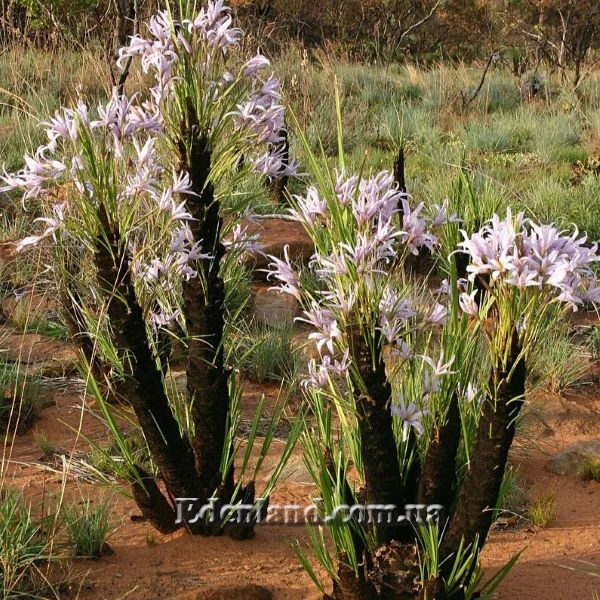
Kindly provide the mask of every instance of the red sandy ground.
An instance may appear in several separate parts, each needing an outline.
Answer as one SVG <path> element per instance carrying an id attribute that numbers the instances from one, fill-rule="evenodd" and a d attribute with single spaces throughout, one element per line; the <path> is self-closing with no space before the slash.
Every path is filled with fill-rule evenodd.
<path id="1" fill-rule="evenodd" d="M 550 526 L 538 530 L 527 524 L 492 533 L 483 555 L 483 563 L 490 574 L 518 551 L 524 549 L 521 558 L 499 591 L 499 599 L 562 600 L 566 598 L 593 600 L 600 590 L 600 483 L 582 481 L 577 477 L 560 477 L 545 471 L 544 465 L 548 458 L 575 441 L 600 438 L 600 388 L 582 388 L 583 392 L 562 398 L 545 394 L 539 399 L 541 412 L 533 411 L 526 428 L 525 439 L 513 450 L 512 463 L 518 466 L 530 499 L 553 491 L 556 495 L 556 519 Z M 114 517 L 119 524 L 108 541 L 114 553 L 97 561 L 77 560 L 73 564 L 74 585 L 60 597 L 90 600 L 127 598 L 145 600 L 160 599 L 253 598 L 250 593 L 230 586 L 254 583 L 268 588 L 276 600 L 317 599 L 321 596 L 301 567 L 291 548 L 292 539 L 307 539 L 302 527 L 259 526 L 255 540 L 238 543 L 227 538 L 194 538 L 182 532 L 167 536 L 160 535 L 147 524 L 132 522 L 130 516 L 137 514 L 136 505 L 123 497 L 114 498 Z M 86 449 L 83 439 L 76 440 L 72 427 L 77 429 L 80 422 L 86 435 L 100 437 L 103 429 L 94 418 L 80 413 L 78 394 L 55 393 L 55 405 L 44 410 L 33 432 L 15 438 L 6 475 L 16 487 L 24 486 L 28 496 L 40 499 L 43 492 L 58 492 L 60 476 L 37 467 L 20 464 L 39 461 L 41 453 L 35 441 L 35 431 L 42 432 L 68 456 L 72 449 Z M 288 481 L 278 486 L 272 501 L 282 503 L 307 503 L 313 490 L 310 485 Z M 69 480 L 67 491 L 68 495 L 103 496 L 104 489 Z M 250 385 L 245 404 L 247 408 L 254 403 L 259 388 Z M 584 573 L 592 570 L 597 576 Z"/>

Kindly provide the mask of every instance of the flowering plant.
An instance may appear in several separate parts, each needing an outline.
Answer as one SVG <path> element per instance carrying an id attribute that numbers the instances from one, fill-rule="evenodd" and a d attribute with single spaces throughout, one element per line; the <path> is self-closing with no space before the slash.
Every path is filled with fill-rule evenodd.
<path id="1" fill-rule="evenodd" d="M 316 245 L 307 273 L 291 264 L 288 255 L 272 259 L 270 276 L 280 290 L 296 297 L 305 309 L 299 320 L 311 326 L 307 342 L 315 346 L 303 385 L 312 418 L 302 438 L 309 472 L 319 490 L 323 515 L 339 514 L 328 522 L 326 531 L 307 528 L 312 552 L 333 581 L 333 598 L 424 598 L 473 597 L 482 579 L 477 559 L 490 527 L 514 433 L 515 422 L 525 393 L 526 361 L 547 330 L 565 314 L 565 308 L 598 300 L 598 288 L 589 265 L 598 259 L 595 247 L 576 235 L 566 236 L 551 226 L 539 226 L 509 212 L 504 221 L 496 216 L 475 233 L 462 232 L 463 240 L 444 268 L 450 278 L 436 291 L 414 279 L 407 268 L 407 257 L 423 250 L 440 252 L 440 240 L 449 240 L 458 220 L 445 203 L 428 208 L 421 204 L 414 207 L 387 171 L 371 176 L 349 176 L 342 168 L 333 173 L 303 145 L 316 185 L 294 199 L 293 217 L 302 223 Z M 360 505 L 403 508 L 407 505 L 444 506 L 445 517 L 394 527 L 340 515 L 339 508 Z M 296 548 L 305 570 L 325 590 L 303 548 Z M 479 591 L 490 593 L 500 580 L 493 580 Z"/>
<path id="2" fill-rule="evenodd" d="M 48 140 L 17 174 L 4 174 L 4 189 L 22 190 L 24 202 L 38 199 L 44 215 L 37 220 L 45 229 L 19 242 L 19 250 L 52 239 L 53 268 L 72 335 L 91 371 L 86 375 L 127 461 L 133 494 L 145 517 L 163 532 L 176 528 L 174 497 L 207 499 L 217 493 L 223 502 L 254 499 L 254 479 L 233 481 L 234 429 L 240 391 L 224 356 L 226 292 L 222 274 L 228 265 L 257 244 L 238 224 L 241 214 L 248 216 L 250 198 L 235 187 L 250 174 L 290 175 L 296 166 L 271 151 L 284 123 L 278 81 L 271 75 L 264 76 L 270 62 L 260 54 L 246 62 L 237 57 L 242 31 L 233 27 L 229 9 L 219 0 L 190 15 L 184 11 L 180 19 L 167 9 L 150 18 L 147 38 L 136 35 L 120 53 L 121 58 L 139 57 L 144 71 L 154 76 L 154 84 L 145 95 L 124 96 L 117 93 L 94 114 L 81 100 L 75 108 L 64 108 L 45 124 Z M 153 474 L 134 462 L 98 383 L 107 373 L 106 383 L 113 396 L 132 406 L 153 460 Z M 168 340 L 178 328 L 185 333 L 187 400 L 172 402 L 167 385 Z M 222 533 L 220 519 L 215 524 L 185 522 L 194 533 Z M 230 530 L 241 538 L 253 534 L 250 526 Z M 163 480 L 168 495 L 161 492 L 156 479 Z M 286 452 L 293 446 L 295 436 L 292 432 Z M 54 201 L 59 189 L 62 200 Z"/>

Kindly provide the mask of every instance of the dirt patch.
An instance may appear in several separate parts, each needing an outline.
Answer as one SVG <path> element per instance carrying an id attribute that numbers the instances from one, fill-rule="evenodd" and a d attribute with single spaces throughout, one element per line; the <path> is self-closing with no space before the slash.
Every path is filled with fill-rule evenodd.
<path id="1" fill-rule="evenodd" d="M 297 539 L 305 545 L 307 537 L 303 526 L 259 526 L 254 540 L 239 542 L 225 538 L 194 538 L 181 531 L 171 535 L 160 535 L 149 524 L 132 520 L 139 512 L 132 500 L 116 495 L 113 502 L 116 529 L 108 540 L 113 553 L 96 561 L 75 560 L 73 564 L 73 586 L 60 597 L 87 600 L 126 598 L 145 600 L 166 599 L 184 600 L 217 598 L 295 600 L 317 600 L 321 596 L 293 553 L 292 542 Z M 548 472 L 544 467 L 549 458 L 577 441 L 596 439 L 600 430 L 600 416 L 594 411 L 600 396 L 600 388 L 589 386 L 584 390 L 571 391 L 565 398 L 543 393 L 536 399 L 542 408 L 533 412 L 511 457 L 529 499 L 552 493 L 556 499 L 555 518 L 547 528 L 537 529 L 526 521 L 518 527 L 493 531 L 482 556 L 487 578 L 517 552 L 523 550 L 520 560 L 499 590 L 499 599 L 562 600 L 567 597 L 591 599 L 600 589 L 600 512 L 600 483 L 583 481 L 576 476 L 562 477 Z M 59 494 L 63 480 L 62 465 L 89 452 L 89 445 L 78 430 L 97 443 L 109 442 L 104 426 L 86 409 L 93 403 L 83 403 L 80 393 L 68 387 L 54 392 L 52 405 L 43 411 L 34 431 L 16 438 L 4 453 L 3 477 L 35 500 Z M 303 469 L 299 448 L 292 458 L 284 480 L 276 489 L 271 501 L 283 504 L 308 504 L 316 493 Z M 267 397 L 267 411 L 274 405 L 278 387 L 247 384 L 243 400 L 243 418 L 249 418 L 263 392 Z M 75 481 L 69 479 L 66 489 L 68 498 L 102 498 L 107 491 L 80 478 Z M 42 462 L 36 437 L 41 431 L 57 450 L 53 460 Z M 280 439 L 272 448 L 257 484 L 259 493 L 285 439 Z M 587 421 L 587 429 L 580 426 Z"/>

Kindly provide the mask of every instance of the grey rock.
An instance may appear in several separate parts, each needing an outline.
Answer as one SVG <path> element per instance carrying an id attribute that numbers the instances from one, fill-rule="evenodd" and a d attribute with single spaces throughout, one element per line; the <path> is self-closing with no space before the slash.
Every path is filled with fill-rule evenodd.
<path id="1" fill-rule="evenodd" d="M 579 471 L 583 462 L 590 457 L 600 459 L 600 440 L 592 440 L 588 441 L 580 441 L 567 448 L 559 454 L 546 463 L 545 468 L 551 472 L 560 475 L 576 475 Z"/>
<path id="2" fill-rule="evenodd" d="M 269 326 L 277 326 L 292 322 L 298 311 L 298 301 L 290 294 L 265 286 L 261 286 L 256 291 L 254 299 L 254 313 L 258 323 Z"/>

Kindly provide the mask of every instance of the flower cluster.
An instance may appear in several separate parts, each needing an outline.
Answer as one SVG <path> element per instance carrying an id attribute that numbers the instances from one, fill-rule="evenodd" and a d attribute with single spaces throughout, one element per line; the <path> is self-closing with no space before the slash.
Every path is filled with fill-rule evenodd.
<path id="1" fill-rule="evenodd" d="M 421 419 L 430 412 L 425 407 L 429 401 L 430 395 L 440 392 L 441 386 L 441 377 L 455 374 L 455 371 L 450 371 L 450 367 L 454 364 L 455 357 L 453 356 L 445 362 L 443 351 L 437 361 L 430 357 L 423 355 L 418 355 L 426 366 L 422 374 L 423 388 L 419 398 L 414 402 L 406 403 L 404 394 L 400 393 L 398 403 L 390 406 L 391 413 L 402 421 L 402 435 L 405 442 L 408 438 L 411 429 L 412 427 L 417 435 L 423 435 L 424 429 Z"/>
<path id="2" fill-rule="evenodd" d="M 68 201 L 43 203 L 49 213 L 35 221 L 45 225 L 42 233 L 28 237 L 17 244 L 20 251 L 62 231 L 64 240 L 70 238 L 80 247 L 90 248 L 91 239 L 103 225 L 94 214 L 101 204 L 125 237 L 132 268 L 144 289 L 156 298 L 155 288 L 162 290 L 157 296 L 172 298 L 179 282 L 198 276 L 198 261 L 213 258 L 192 235 L 189 223 L 193 219 L 184 197 L 192 192 L 188 173 L 174 171 L 166 164 L 165 157 L 169 155 L 160 145 L 166 140 L 174 122 L 179 131 L 181 116 L 175 107 L 187 104 L 176 101 L 180 94 L 191 94 L 206 135 L 210 136 L 214 153 L 234 131 L 232 148 L 256 172 L 271 176 L 292 175 L 298 167 L 294 160 L 287 161 L 276 147 L 284 121 L 279 82 L 272 76 L 262 76 L 271 63 L 260 54 L 240 65 L 236 76 L 226 69 L 225 56 L 240 43 L 241 31 L 233 26 L 229 10 L 221 0 L 217 0 L 200 9 L 193 19 L 176 22 L 168 11 L 160 12 L 150 19 L 146 37 L 135 35 L 128 46 L 120 51 L 120 62 L 139 56 L 143 71 L 154 75 L 156 84 L 146 99 L 139 94 L 129 97 L 115 93 L 94 111 L 80 100 L 74 108 L 62 108 L 44 124 L 48 140 L 34 155 L 25 157 L 25 166 L 16 173 L 3 173 L 1 191 L 20 190 L 26 199 L 53 195 L 57 188 L 66 186 Z M 239 260 L 245 253 L 261 251 L 258 237 L 239 225 L 234 225 L 224 244 Z M 155 319 L 156 324 L 167 321 L 164 315 Z M 192 88 L 186 87 L 191 76 Z"/>
<path id="3" fill-rule="evenodd" d="M 405 194 L 399 191 L 391 173 L 384 171 L 369 178 L 361 179 L 341 173 L 337 174 L 329 197 L 323 197 L 315 187 L 308 188 L 305 196 L 295 196 L 295 208 L 291 209 L 292 216 L 303 224 L 316 242 L 316 250 L 308 264 L 319 281 L 319 291 L 307 295 L 286 251 L 283 259 L 271 256 L 268 278 L 276 280 L 280 290 L 293 295 L 299 300 L 310 298 L 307 303 L 310 307 L 300 319 L 313 327 L 309 337 L 321 355 L 321 362 L 310 365 L 308 385 L 324 388 L 328 381 L 327 374 L 343 375 L 354 359 L 348 337 L 349 329 L 369 331 L 374 340 L 368 345 L 380 354 L 387 345 L 389 354 L 403 361 L 414 358 L 414 352 L 407 341 L 408 334 L 421 322 L 435 325 L 445 322 L 447 308 L 438 302 L 426 307 L 415 306 L 413 300 L 389 276 L 397 270 L 408 255 L 416 253 L 423 247 L 432 249 L 439 243 L 433 228 L 446 221 L 446 206 L 435 207 L 435 216 L 425 216 L 424 204 L 419 204 L 413 211 Z M 326 242 L 321 244 L 323 227 L 327 230 Z"/>
<path id="4" fill-rule="evenodd" d="M 577 229 L 572 235 L 566 235 L 552 225 L 538 225 L 519 214 L 514 219 L 509 209 L 505 219 L 501 220 L 496 214 L 479 232 L 470 236 L 463 232 L 464 241 L 459 244 L 461 251 L 469 255 L 470 263 L 467 269 L 471 282 L 477 277 L 483 277 L 490 287 L 501 283 L 522 290 L 532 288 L 547 293 L 559 301 L 567 303 L 575 309 L 584 302 L 600 302 L 600 291 L 590 265 L 600 260 L 597 244 L 588 244 L 585 236 L 579 238 Z M 470 314 L 477 314 L 475 299 L 476 292 L 461 295 L 461 307 Z"/>
<path id="5" fill-rule="evenodd" d="M 243 263 L 246 257 L 258 254 L 262 254 L 265 246 L 259 242 L 260 238 L 260 234 L 256 233 L 249 233 L 248 227 L 238 223 L 232 229 L 230 237 L 222 242 L 229 252 L 235 254 L 237 261 Z"/>
<path id="6" fill-rule="evenodd" d="M 284 108 L 281 103 L 280 82 L 272 75 L 263 78 L 263 73 L 270 68 L 270 60 L 259 54 L 242 64 L 236 73 L 231 73 L 225 61 L 230 51 L 240 45 L 242 31 L 233 26 L 230 10 L 222 0 L 208 1 L 207 6 L 200 9 L 195 18 L 179 22 L 167 11 L 160 12 L 150 20 L 147 39 L 138 34 L 132 38 L 129 46 L 119 50 L 119 65 L 134 57 L 140 57 L 143 72 L 154 74 L 156 85 L 151 91 L 153 102 L 158 106 L 170 101 L 173 95 L 177 95 L 180 81 L 190 83 L 190 89 L 200 94 L 196 110 L 206 129 L 221 129 L 217 115 L 231 117 L 241 139 L 246 139 L 245 159 L 254 172 L 271 177 L 297 175 L 298 163 L 287 155 L 278 143 L 282 141 L 281 132 L 284 127 Z M 235 106 L 229 106 L 233 99 Z"/>

